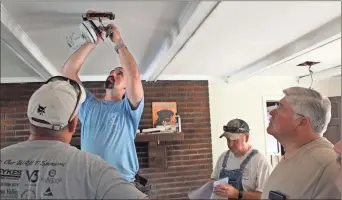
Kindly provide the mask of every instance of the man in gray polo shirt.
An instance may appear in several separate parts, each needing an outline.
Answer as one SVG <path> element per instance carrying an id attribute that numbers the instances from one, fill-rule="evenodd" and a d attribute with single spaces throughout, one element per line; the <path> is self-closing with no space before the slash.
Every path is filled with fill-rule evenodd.
<path id="1" fill-rule="evenodd" d="M 271 111 L 271 117 L 267 132 L 275 137 L 283 146 L 285 150 L 285 154 L 282 160 L 275 168 L 266 183 L 262 195 L 262 199 L 341 199 L 341 194 L 333 181 L 338 174 L 339 167 L 336 161 L 336 154 L 333 149 L 333 145 L 322 136 L 326 129 L 331 117 L 331 104 L 328 98 L 314 90 L 306 88 L 296 87 L 284 89 L 285 97 L 281 99 L 278 108 Z"/>
<path id="2" fill-rule="evenodd" d="M 272 170 L 272 166 L 268 161 L 265 156 L 260 153 L 249 144 L 248 141 L 250 132 L 248 124 L 244 121 L 240 119 L 234 119 L 229 121 L 227 125 L 223 127 L 224 132 L 219 138 L 226 137 L 229 150 L 222 153 L 217 162 L 211 177 L 214 180 L 229 178 L 228 184 L 219 185 L 214 188 L 214 192 L 218 195 L 223 197 L 237 199 L 260 199 L 263 188 L 266 181 Z"/>
<path id="3" fill-rule="evenodd" d="M 78 111 L 85 98 L 85 92 L 82 86 L 75 81 L 64 77 L 57 76 L 50 79 L 33 94 L 29 101 L 27 113 L 30 124 L 30 131 L 31 135 L 27 141 L 23 142 L 1 149 L 1 199 L 17 199 L 21 198 L 28 199 L 143 199 L 147 196 L 142 193 L 136 188 L 122 177 L 111 165 L 97 156 L 77 149 L 69 145 L 78 121 Z"/>

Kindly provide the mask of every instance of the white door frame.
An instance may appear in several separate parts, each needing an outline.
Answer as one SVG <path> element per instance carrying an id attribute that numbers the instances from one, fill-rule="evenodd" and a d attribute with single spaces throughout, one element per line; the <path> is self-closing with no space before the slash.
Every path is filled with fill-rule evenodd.
<path id="1" fill-rule="evenodd" d="M 267 105 L 266 103 L 270 101 L 279 101 L 285 96 L 283 95 L 266 95 L 262 96 L 262 102 L 263 112 L 264 124 L 265 146 L 267 158 L 268 157 L 272 155 L 277 155 L 281 156 L 281 144 L 275 140 L 275 138 L 267 133 L 267 129 L 269 122 L 268 116 Z M 276 152 L 271 152 L 270 148 L 269 147 L 269 141 L 277 142 L 278 147 L 278 151 Z"/>

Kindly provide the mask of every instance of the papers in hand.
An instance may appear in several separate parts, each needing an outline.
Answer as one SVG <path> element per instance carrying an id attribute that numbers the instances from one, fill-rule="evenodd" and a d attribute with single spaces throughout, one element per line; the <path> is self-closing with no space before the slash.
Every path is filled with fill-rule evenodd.
<path id="1" fill-rule="evenodd" d="M 189 192 L 188 195 L 189 199 L 225 199 L 227 200 L 229 198 L 219 196 L 214 193 L 213 190 L 216 185 L 223 184 L 228 184 L 228 178 L 224 178 L 216 181 L 212 181 L 208 182 L 196 190 Z"/>
<path id="2" fill-rule="evenodd" d="M 190 192 L 188 194 L 189 199 L 208 199 L 206 200 L 210 199 L 211 195 L 212 195 L 213 187 L 213 182 L 211 181 L 212 182 L 208 182 L 198 189 Z"/>
<path id="3" fill-rule="evenodd" d="M 228 181 L 229 181 L 228 177 L 226 178 L 220 179 L 214 182 L 213 184 L 213 188 L 218 185 L 228 185 Z M 223 197 L 218 195 L 214 192 L 212 192 L 212 194 L 210 198 L 211 199 L 228 199 L 228 197 Z"/>

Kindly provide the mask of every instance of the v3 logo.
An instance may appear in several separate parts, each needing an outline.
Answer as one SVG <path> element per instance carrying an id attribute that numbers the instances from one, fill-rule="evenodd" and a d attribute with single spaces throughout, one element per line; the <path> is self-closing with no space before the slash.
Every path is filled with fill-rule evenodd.
<path id="1" fill-rule="evenodd" d="M 39 170 L 34 170 L 30 173 L 27 169 L 26 172 L 26 174 L 29 181 L 33 183 L 37 182 L 38 178 L 38 174 Z"/>

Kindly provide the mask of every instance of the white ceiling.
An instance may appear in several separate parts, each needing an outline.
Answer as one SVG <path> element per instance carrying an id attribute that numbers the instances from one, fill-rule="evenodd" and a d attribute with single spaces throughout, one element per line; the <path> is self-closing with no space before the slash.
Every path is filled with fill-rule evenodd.
<path id="1" fill-rule="evenodd" d="M 242 1 L 236 2 L 227 1 L 221 3 L 218 7 L 202 26 L 199 30 L 163 73 L 164 77 L 167 75 L 191 74 L 213 76 L 221 77 L 230 75 L 270 53 L 295 40 L 301 36 L 319 27 L 341 15 L 341 2 L 329 2 L 307 1 L 303 2 L 285 1 L 265 1 L 261 2 L 253 1 Z M 299 58 L 287 66 L 295 64 L 300 60 L 310 59 L 315 55 L 317 60 L 325 60 L 329 62 L 324 66 L 331 67 L 341 63 L 341 48 L 340 41 L 327 47 L 326 51 L 320 50 L 305 58 Z M 293 70 L 294 66 L 286 70 L 284 65 L 271 69 L 268 75 L 284 75 L 283 72 L 287 75 L 297 76 L 302 74 L 303 70 Z"/>
<path id="2" fill-rule="evenodd" d="M 1 42 L 1 75 L 5 74 L 7 78 L 23 77 L 24 78 L 32 77 L 39 78 L 39 77 L 36 72 L 35 72 L 30 68 L 27 65 L 27 63 L 21 59 L 18 55 L 12 52 L 11 47 L 7 46 L 4 42 Z"/>
<path id="3" fill-rule="evenodd" d="M 74 32 L 78 32 L 78 27 L 82 20 L 81 16 L 88 10 L 111 11 L 116 15 L 115 24 L 120 28 L 121 34 L 126 44 L 136 60 L 142 72 L 146 71 L 149 63 L 157 53 L 168 36 L 171 29 L 179 29 L 181 25 L 181 17 L 191 4 L 189 1 L 94 1 L 54 1 L 50 0 L 40 1 L 29 1 L 10 0 L 6 1 L 2 1 L 2 5 L 7 11 L 17 25 L 22 29 L 22 33 L 27 35 L 30 40 L 30 45 L 36 47 L 53 68 L 59 72 L 66 60 L 72 53 L 67 44 L 66 38 Z M 114 46 L 108 39 L 106 43 L 96 48 L 88 58 L 81 71 L 81 76 L 90 76 L 107 75 L 110 70 L 120 65 L 118 57 L 114 50 Z M 5 73 L 0 76 L 5 77 L 10 76 Z M 8 20 L 5 18 L 1 22 Z M 12 40 L 6 42 L 12 43 Z"/>
<path id="4" fill-rule="evenodd" d="M 17 24 L 28 37 L 30 45 L 36 47 L 32 49 L 23 42 L 24 48 L 14 44 L 20 40 L 20 34 L 12 29 L 13 35 L 17 35 L 17 40 L 9 37 L 5 38 L 8 43 L 16 47 L 15 51 L 25 50 L 35 56 L 29 63 L 36 61 L 33 65 L 39 73 L 46 77 L 47 70 L 52 75 L 57 72 L 71 53 L 64 39 L 76 30 L 81 20 L 80 15 L 89 9 L 114 12 L 116 16 L 115 22 L 121 30 L 124 39 L 139 65 L 142 76 L 145 80 L 168 79 L 208 79 L 215 77 L 240 79 L 246 75 L 279 76 L 303 76 L 308 74 L 308 68 L 295 65 L 308 60 L 322 62 L 312 67 L 313 72 L 317 72 L 341 65 L 341 2 L 323 1 L 228 1 L 224 2 L 180 1 L 100 1 L 88 0 L 83 2 L 76 0 L 60 0 L 30 1 L 8 0 L 1 3 L 15 21 L 10 23 L 1 17 L 2 24 Z M 109 41 L 98 48 L 90 55 L 81 71 L 81 75 L 85 81 L 103 80 L 110 69 L 119 65 L 119 61 L 113 50 L 113 45 Z M 2 82 L 4 77 L 11 77 L 15 76 L 13 72 L 22 71 L 21 76 L 33 76 L 32 71 L 25 69 L 24 63 L 16 64 L 23 61 L 14 61 L 15 56 L 5 56 L 6 61 L 1 62 Z M 17 69 L 5 70 L 10 63 L 17 65 Z"/>
<path id="5" fill-rule="evenodd" d="M 308 67 L 304 66 L 297 66 L 298 64 L 303 63 L 309 61 L 321 62 L 312 66 L 311 69 L 314 72 L 318 72 L 333 67 L 341 65 L 341 38 L 335 41 L 317 49 L 309 52 L 302 56 L 297 57 L 289 61 L 272 68 L 271 68 L 259 74 L 261 75 L 268 76 L 301 76 L 308 75 L 309 71 Z"/>

